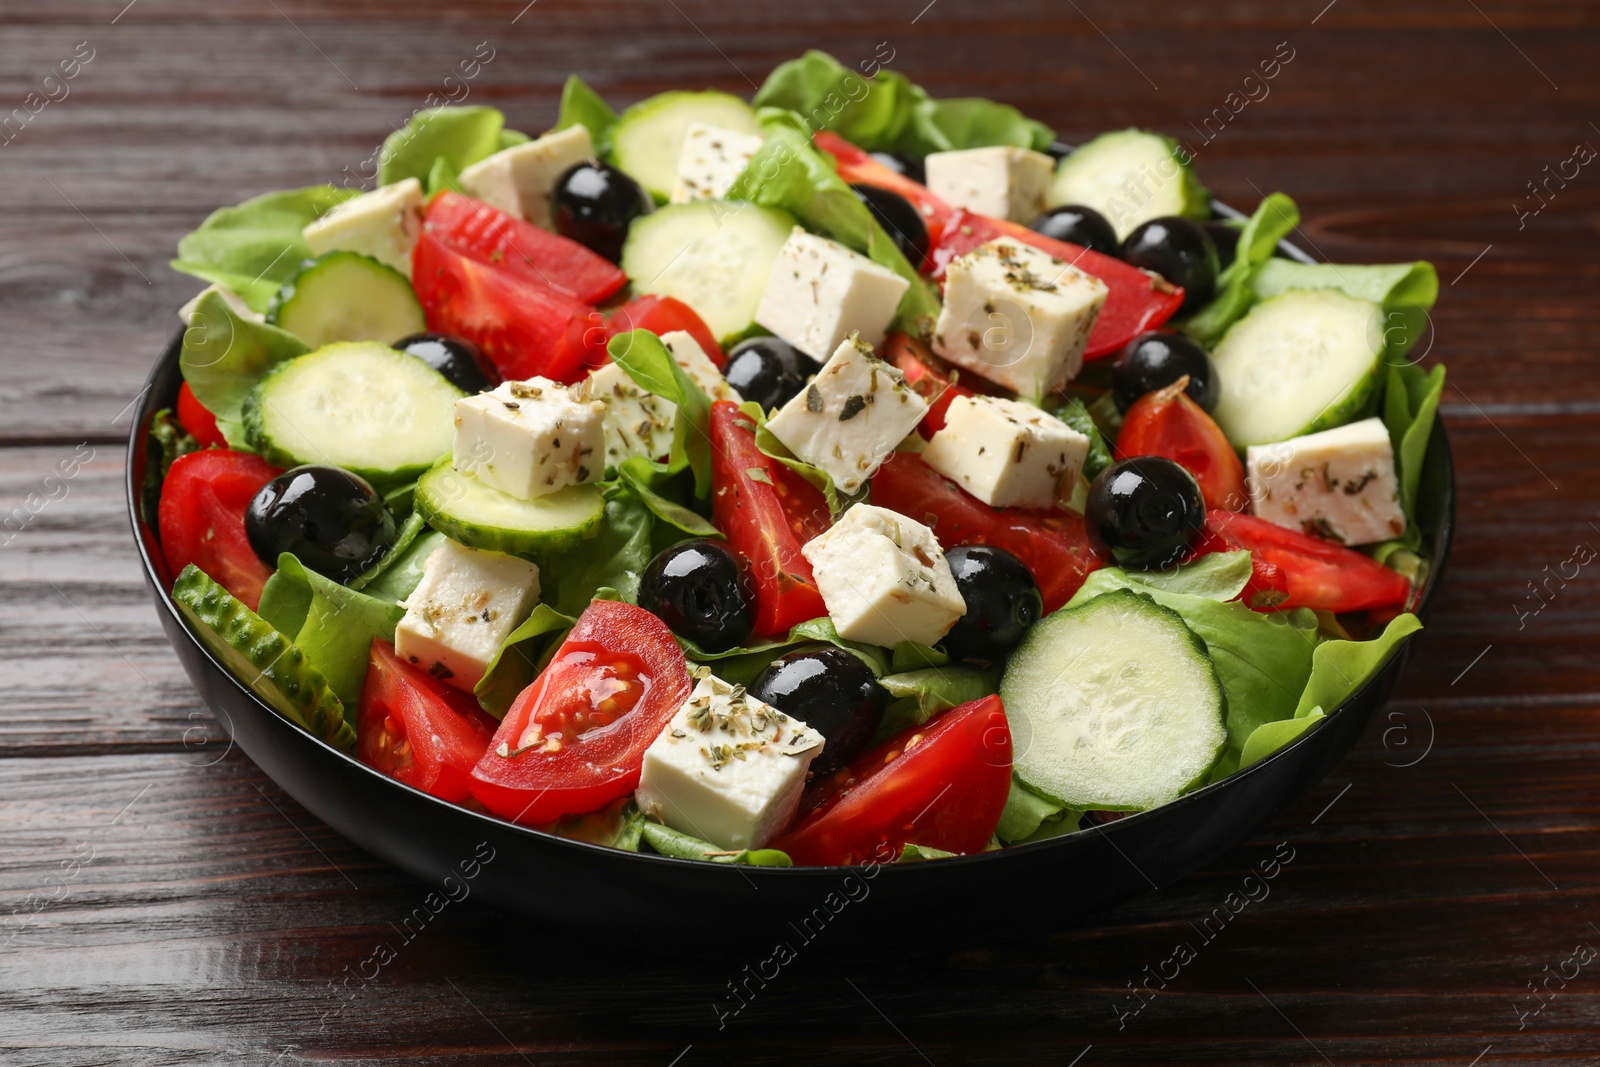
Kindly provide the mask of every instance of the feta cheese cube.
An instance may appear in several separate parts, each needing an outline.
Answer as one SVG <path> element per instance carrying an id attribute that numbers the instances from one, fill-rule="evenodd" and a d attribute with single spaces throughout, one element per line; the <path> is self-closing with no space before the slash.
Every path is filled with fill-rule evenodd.
<path id="1" fill-rule="evenodd" d="M 677 177 L 669 201 L 675 204 L 704 199 L 723 199 L 763 142 L 763 137 L 695 121 L 686 128 L 678 161 Z"/>
<path id="2" fill-rule="evenodd" d="M 470 693 L 498 652 L 507 636 L 528 617 L 540 600 L 539 570 L 535 564 L 510 555 L 468 548 L 448 540 L 425 560 L 423 579 L 402 605 L 407 611 L 396 628 L 395 647 L 399 657 L 455 687 Z"/>
<path id="3" fill-rule="evenodd" d="M 910 282 L 839 243 L 796 227 L 777 255 L 754 318 L 755 322 L 820 362 L 854 332 L 870 345 L 880 343 Z"/>
<path id="4" fill-rule="evenodd" d="M 848 639 L 890 647 L 906 641 L 935 645 L 967 610 L 936 537 L 929 527 L 889 509 L 858 503 L 849 508 L 835 525 L 803 546 L 802 553 L 812 565 L 814 578 L 839 635 Z"/>
<path id="5" fill-rule="evenodd" d="M 241 296 L 229 289 L 214 284 L 207 287 L 193 297 L 180 308 L 178 314 L 183 323 L 187 325 L 191 323 L 195 311 L 200 301 L 208 294 L 215 293 L 220 296 L 229 309 L 243 319 L 259 323 L 264 322 L 264 315 L 251 309 Z"/>
<path id="6" fill-rule="evenodd" d="M 930 153 L 924 161 L 928 189 L 949 203 L 978 214 L 1029 224 L 1045 211 L 1047 195 L 1056 164 L 1047 154 L 1009 145 Z"/>
<path id="7" fill-rule="evenodd" d="M 866 482 L 901 440 L 914 430 L 928 409 L 926 401 L 906 384 L 900 370 L 878 359 L 870 347 L 853 337 L 840 344 L 810 383 L 766 423 L 769 430 L 798 458 L 827 472 L 841 491 L 852 494 Z"/>
<path id="8" fill-rule="evenodd" d="M 957 397 L 947 408 L 944 427 L 935 433 L 921 454 L 925 463 L 986 504 L 995 507 L 1051 508 L 1066 490 L 1075 485 L 1090 444 L 1088 438 L 1047 413 L 1021 401 L 981 396 Z"/>
<path id="9" fill-rule="evenodd" d="M 424 201 L 421 183 L 416 178 L 408 178 L 363 194 L 339 204 L 303 229 L 302 236 L 313 253 L 319 256 L 334 251 L 351 251 L 370 256 L 410 278 L 412 250 L 422 227 Z"/>
<path id="10" fill-rule="evenodd" d="M 546 134 L 536 139 L 504 149 L 466 168 L 460 173 L 459 184 L 464 192 L 500 210 L 547 229 L 553 229 L 552 194 L 556 181 L 567 169 L 594 156 L 594 148 L 588 129 L 580 124 Z"/>
<path id="11" fill-rule="evenodd" d="M 494 391 L 460 399 L 455 405 L 454 467 L 457 471 L 473 474 L 483 484 L 526 501 L 599 478 L 603 470 L 605 405 L 597 400 L 580 399 L 567 386 L 536 376 L 526 381 L 501 383 Z"/>
<path id="12" fill-rule="evenodd" d="M 1087 337 L 1110 291 L 1104 282 L 1036 248 L 1010 238 L 997 238 L 952 261 L 947 270 L 943 307 L 935 325 L 933 347 L 939 355 L 1025 397 L 1036 399 L 1068 382 L 1080 370 Z"/>
<path id="13" fill-rule="evenodd" d="M 667 456 L 671 447 L 676 407 L 672 402 L 648 392 L 634 383 L 619 364 L 610 363 L 593 371 L 573 392 L 579 400 L 600 401 L 605 407 L 603 426 L 606 466 L 614 468 L 627 458 L 638 455 L 655 461 Z"/>
<path id="14" fill-rule="evenodd" d="M 691 334 L 686 331 L 679 330 L 661 334 L 660 339 L 678 365 L 707 395 L 711 400 L 730 400 L 738 404 L 742 399 L 737 391 L 726 381 L 721 372 Z"/>
<path id="15" fill-rule="evenodd" d="M 1382 419 L 1373 417 L 1337 428 L 1247 449 L 1249 487 L 1254 515 L 1274 523 L 1354 546 L 1392 539 L 1406 532 L 1406 520 L 1401 503 L 1391 440 Z"/>
<path id="16" fill-rule="evenodd" d="M 642 811 L 674 828 L 727 849 L 759 848 L 784 829 L 794 816 L 809 766 L 825 744 L 818 732 L 702 669 L 699 680 L 687 702 L 646 750 L 636 798 Z"/>

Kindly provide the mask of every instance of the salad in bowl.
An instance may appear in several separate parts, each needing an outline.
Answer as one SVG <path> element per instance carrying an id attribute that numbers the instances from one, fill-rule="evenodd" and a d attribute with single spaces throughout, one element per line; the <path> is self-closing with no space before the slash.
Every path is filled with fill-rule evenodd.
<path id="1" fill-rule="evenodd" d="M 342 754 L 439 801 L 556 836 L 705 863 L 813 867 L 950 859 L 1071 834 L 1166 805 L 1261 761 L 1325 723 L 1421 626 L 1414 612 L 1433 560 L 1419 500 L 1444 372 L 1410 359 L 1438 289 L 1429 264 L 1320 264 L 1279 251 L 1299 212 L 1277 192 L 1246 216 L 1219 218 L 1181 143 L 1147 130 L 1110 131 L 1071 150 L 1013 108 L 985 100 L 937 100 L 893 71 L 866 78 L 817 52 L 777 68 L 751 102 L 717 91 L 667 91 L 617 112 L 574 76 L 552 131 L 516 133 L 492 107 L 430 108 L 385 141 L 374 190 L 319 185 L 268 194 L 215 212 L 180 242 L 174 267 L 209 283 L 184 309 L 177 402 L 151 419 L 142 513 L 171 598 L 194 637 L 267 707 Z"/>

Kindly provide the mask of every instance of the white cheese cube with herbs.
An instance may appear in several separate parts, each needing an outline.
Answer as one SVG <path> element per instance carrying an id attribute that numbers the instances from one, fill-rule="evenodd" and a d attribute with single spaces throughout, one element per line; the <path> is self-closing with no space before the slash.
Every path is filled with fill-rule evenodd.
<path id="1" fill-rule="evenodd" d="M 1362 545 L 1397 538 L 1406 531 L 1406 519 L 1402 508 L 1391 440 L 1383 421 L 1375 416 L 1337 428 L 1247 449 L 1249 486 L 1254 515 L 1277 524 L 1349 545 Z"/>
<path id="2" fill-rule="evenodd" d="M 906 384 L 900 370 L 877 358 L 870 347 L 853 337 L 840 344 L 808 385 L 769 420 L 766 428 L 798 458 L 825 471 L 841 491 L 852 494 L 864 484 L 906 436 L 912 432 L 928 410 L 927 402 Z"/>
<path id="3" fill-rule="evenodd" d="M 993 146 L 928 154 L 924 162 L 928 189 L 948 203 L 978 214 L 1029 224 L 1045 211 L 1047 196 L 1056 165 L 1050 156 L 1028 149 L 1011 146 Z"/>
<path id="4" fill-rule="evenodd" d="M 645 752 L 636 799 L 641 810 L 671 827 L 729 850 L 759 848 L 785 829 L 794 816 L 810 765 L 825 744 L 821 734 L 703 669 L 689 699 Z"/>
<path id="5" fill-rule="evenodd" d="M 313 254 L 319 256 L 335 251 L 349 251 L 368 255 L 410 278 L 412 250 L 422 229 L 424 201 L 421 183 L 415 178 L 407 178 L 342 202 L 305 227 L 302 235 Z"/>
<path id="6" fill-rule="evenodd" d="M 599 401 L 605 405 L 603 425 L 606 465 L 613 468 L 632 455 L 657 460 L 668 455 L 672 442 L 676 405 L 643 389 L 634 382 L 619 364 L 610 363 L 593 371 L 573 392 L 581 400 Z"/>
<path id="7" fill-rule="evenodd" d="M 677 177 L 669 199 L 675 204 L 705 199 L 723 199 L 765 139 L 761 135 L 746 133 L 695 121 L 686 128 L 678 161 Z"/>
<path id="8" fill-rule="evenodd" d="M 678 365 L 706 394 L 713 401 L 726 399 L 737 403 L 742 401 L 740 395 L 726 380 L 709 356 L 690 333 L 680 330 L 660 335 L 660 339 Z"/>
<path id="9" fill-rule="evenodd" d="M 536 139 L 501 150 L 463 170 L 458 178 L 461 189 L 469 195 L 507 213 L 547 229 L 553 229 L 552 194 L 557 180 L 565 171 L 595 155 L 592 139 L 587 128 L 580 124 L 546 134 Z"/>
<path id="10" fill-rule="evenodd" d="M 940 356 L 1022 396 L 1035 400 L 1069 382 L 1080 371 L 1087 337 L 1110 291 L 1103 281 L 1039 249 L 1010 238 L 997 238 L 952 261 L 947 269 L 943 306 L 934 329 L 933 347 Z"/>
<path id="11" fill-rule="evenodd" d="M 844 245 L 796 227 L 774 261 L 753 321 L 818 361 L 824 360 L 848 337 L 856 333 L 869 345 L 880 343 L 910 282 Z"/>
<path id="12" fill-rule="evenodd" d="M 860 503 L 850 507 L 835 525 L 803 546 L 802 553 L 812 565 L 814 578 L 838 634 L 845 639 L 892 647 L 908 640 L 934 646 L 967 611 L 937 538 L 929 527 L 889 509 Z"/>
<path id="13" fill-rule="evenodd" d="M 600 478 L 605 460 L 604 403 L 582 398 L 564 385 L 539 376 L 523 381 L 504 382 L 494 390 L 456 401 L 453 463 L 456 470 L 474 475 L 482 484 L 526 501 Z"/>
<path id="14" fill-rule="evenodd" d="M 924 462 L 978 499 L 993 507 L 1050 508 L 1074 487 L 1090 444 L 1089 439 L 1050 414 L 1023 402 L 979 395 L 954 399 L 947 409 L 944 426 L 933 436 L 921 454 Z"/>
<path id="15" fill-rule="evenodd" d="M 540 597 L 539 569 L 535 564 L 510 555 L 468 548 L 449 540 L 427 557 L 421 582 L 402 604 L 406 612 L 396 629 L 395 651 L 405 661 L 453 686 L 470 693 L 498 652 L 506 637 L 532 613 Z"/>

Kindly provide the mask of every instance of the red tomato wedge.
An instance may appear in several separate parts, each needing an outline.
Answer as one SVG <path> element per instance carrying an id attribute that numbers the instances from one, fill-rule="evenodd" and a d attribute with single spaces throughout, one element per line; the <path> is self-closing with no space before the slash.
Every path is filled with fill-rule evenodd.
<path id="1" fill-rule="evenodd" d="M 713 363 L 720 369 L 724 363 L 724 356 L 712 332 L 692 307 L 674 298 L 647 294 L 629 301 L 612 312 L 607 325 L 608 337 L 636 329 L 645 329 L 660 335 L 680 330 L 690 333 Z"/>
<path id="2" fill-rule="evenodd" d="M 485 263 L 498 265 L 570 294 L 587 303 L 598 304 L 618 292 L 628 282 L 625 274 L 615 264 L 575 241 L 522 220 L 475 199 L 449 190 L 438 193 L 428 204 L 425 214 L 425 228 L 445 245 Z"/>
<path id="3" fill-rule="evenodd" d="M 586 362 L 603 359 L 605 337 L 599 312 L 575 297 L 531 278 L 503 264 L 487 263 L 450 247 L 432 233 L 421 234 L 413 253 L 413 284 L 431 330 L 462 337 L 476 344 L 506 380 L 522 380 L 538 375 L 569 384 L 583 376 Z"/>
<path id="4" fill-rule="evenodd" d="M 1092 327 L 1085 350 L 1085 359 L 1101 358 L 1119 352 L 1135 335 L 1162 325 L 1176 313 L 1183 301 L 1183 290 L 1153 275 L 1112 257 L 1076 245 L 1054 240 L 1019 224 L 978 215 L 957 208 L 930 253 L 935 278 L 942 279 L 950 261 L 997 237 L 1012 237 L 1070 263 L 1105 282 L 1110 292 Z"/>
<path id="5" fill-rule="evenodd" d="M 284 472 L 254 455 L 223 449 L 209 449 L 180 456 L 171 466 L 162 487 L 158 519 L 162 553 L 173 578 L 191 562 L 253 610 L 258 607 L 262 588 L 274 570 L 258 558 L 245 533 L 244 516 L 250 501 L 267 482 Z"/>
<path id="6" fill-rule="evenodd" d="M 990 544 L 1013 553 L 1028 568 L 1041 588 L 1046 613 L 1058 609 L 1077 591 L 1089 573 L 1103 565 L 1089 545 L 1083 516 L 1066 510 L 997 509 L 986 505 L 928 467 L 917 455 L 895 452 L 871 479 L 873 502 L 931 526 L 944 548 L 965 544 Z"/>
<path id="7" fill-rule="evenodd" d="M 192 436 L 202 448 L 225 447 L 226 441 L 219 428 L 214 415 L 200 403 L 193 393 L 188 383 L 184 382 L 180 387 L 176 407 L 176 416 L 182 428 Z"/>
<path id="8" fill-rule="evenodd" d="M 846 767 L 813 784 L 801 801 L 803 814 L 794 827 L 771 844 L 788 853 L 797 865 L 841 865 L 896 858 L 907 842 L 960 854 L 980 852 L 989 844 L 1007 800 L 1011 780 L 1012 740 L 1000 697 L 992 695 L 944 711 L 924 725 L 908 728 L 867 751 Z"/>
<path id="9" fill-rule="evenodd" d="M 713 524 L 749 562 L 758 597 L 755 633 L 764 636 L 783 634 L 798 623 L 827 614 L 808 562 L 800 552 L 803 545 L 829 528 L 828 506 L 820 491 L 788 467 L 760 452 L 755 443 L 754 423 L 731 401 L 716 401 L 711 412 Z"/>
<path id="10" fill-rule="evenodd" d="M 1253 516 L 1214 509 L 1207 514 L 1207 543 L 1219 542 L 1231 549 L 1249 549 L 1254 557 L 1281 568 L 1287 588 L 1287 599 L 1277 605 L 1282 608 L 1306 607 L 1338 613 L 1365 610 L 1397 610 L 1403 608 L 1411 592 L 1411 583 L 1403 576 L 1359 552 Z"/>
<path id="11" fill-rule="evenodd" d="M 567 815 L 590 812 L 634 791 L 640 779 L 644 752 L 687 699 L 691 689 L 685 658 L 670 630 L 659 618 L 642 608 L 621 602 L 595 601 L 583 613 L 544 671 L 515 701 L 471 775 L 470 794 L 496 815 L 520 823 L 539 825 Z"/>
<path id="12" fill-rule="evenodd" d="M 391 643 L 380 639 L 373 641 L 357 719 L 357 753 L 360 761 L 401 782 L 456 804 L 467 799 L 470 773 L 489 746 L 498 724 L 467 694 L 446 685 L 398 658 Z"/>
<path id="13" fill-rule="evenodd" d="M 835 157 L 838 175 L 849 183 L 870 185 L 890 190 L 902 196 L 918 210 L 928 229 L 930 245 L 937 245 L 948 220 L 955 211 L 954 207 L 930 191 L 926 186 L 900 174 L 874 159 L 869 153 L 828 131 L 819 131 L 814 138 L 815 145 Z"/>
<path id="14" fill-rule="evenodd" d="M 1128 408 L 1114 445 L 1117 460 L 1137 456 L 1156 456 L 1170 459 L 1187 469 L 1200 485 L 1207 508 L 1241 511 L 1249 504 L 1244 467 L 1235 449 L 1211 417 L 1184 392 L 1189 380 L 1186 375 L 1168 387 L 1144 395 Z"/>
<path id="15" fill-rule="evenodd" d="M 956 397 L 975 395 L 974 391 L 952 379 L 956 377 L 955 372 L 939 369 L 940 365 L 925 343 L 904 333 L 898 332 L 889 336 L 884 343 L 883 358 L 895 366 L 904 374 L 906 383 L 929 403 L 929 409 L 917 427 L 921 436 L 928 440 L 945 425 L 945 412 Z"/>

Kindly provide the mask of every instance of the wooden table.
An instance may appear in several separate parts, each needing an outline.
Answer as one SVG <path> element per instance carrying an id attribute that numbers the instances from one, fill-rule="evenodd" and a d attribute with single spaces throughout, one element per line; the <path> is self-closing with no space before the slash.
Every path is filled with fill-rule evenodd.
<path id="1" fill-rule="evenodd" d="M 1216 5 L 937 0 L 933 3 L 490 0 L 442 5 L 292 1 L 100 0 L 0 8 L 0 110 L 41 88 L 56 97 L 0 145 L 0 520 L 0 799 L 0 1058 L 7 1064 L 294 1063 L 340 1059 L 406 1064 L 747 1063 L 1550 1064 L 1600 1061 L 1600 967 L 1578 965 L 1600 946 L 1595 758 L 1600 757 L 1600 580 L 1593 564 L 1534 599 L 1530 587 L 1600 544 L 1600 376 L 1595 373 L 1600 170 L 1550 181 L 1580 142 L 1600 145 L 1596 10 L 1574 2 L 1304 0 Z M 1066 932 L 1036 935 L 1018 914 L 1019 943 L 914 962 L 797 963 L 720 1032 L 712 1009 L 734 969 L 584 952 L 583 928 L 613 921 L 573 900 L 570 923 L 549 931 L 469 901 L 449 908 L 370 982 L 351 976 L 426 891 L 319 825 L 229 746 L 168 650 L 136 566 L 118 485 L 131 402 L 195 283 L 166 269 L 175 241 L 211 208 L 271 189 L 339 179 L 430 94 L 483 42 L 493 55 L 467 89 L 533 132 L 551 123 L 562 79 L 575 69 L 616 103 L 685 84 L 748 93 L 774 63 L 816 46 L 852 62 L 893 50 L 893 64 L 938 95 L 994 95 L 1051 122 L 1066 141 L 1133 124 L 1189 135 L 1212 190 L 1242 207 L 1279 188 L 1299 199 L 1305 244 L 1335 261 L 1432 259 L 1443 281 L 1432 354 L 1451 366 L 1443 411 L 1457 452 L 1461 513 L 1451 575 L 1397 698 L 1354 753 L 1275 827 L 1184 883 Z M 1182 941 L 1199 944 L 1197 957 L 1144 1002 L 1131 997 Z M 1206 944 L 1195 924 L 1237 890 L 1257 897 Z M 1256 96 L 1207 143 L 1194 130 L 1235 92 Z M 933 901 L 903 922 L 908 943 L 929 923 L 961 922 Z M 1278 849 L 1294 856 L 1270 883 L 1245 879 Z M 1273 55 L 1293 55 L 1266 86 L 1244 78 Z M 76 54 L 76 78 L 41 82 Z"/>

